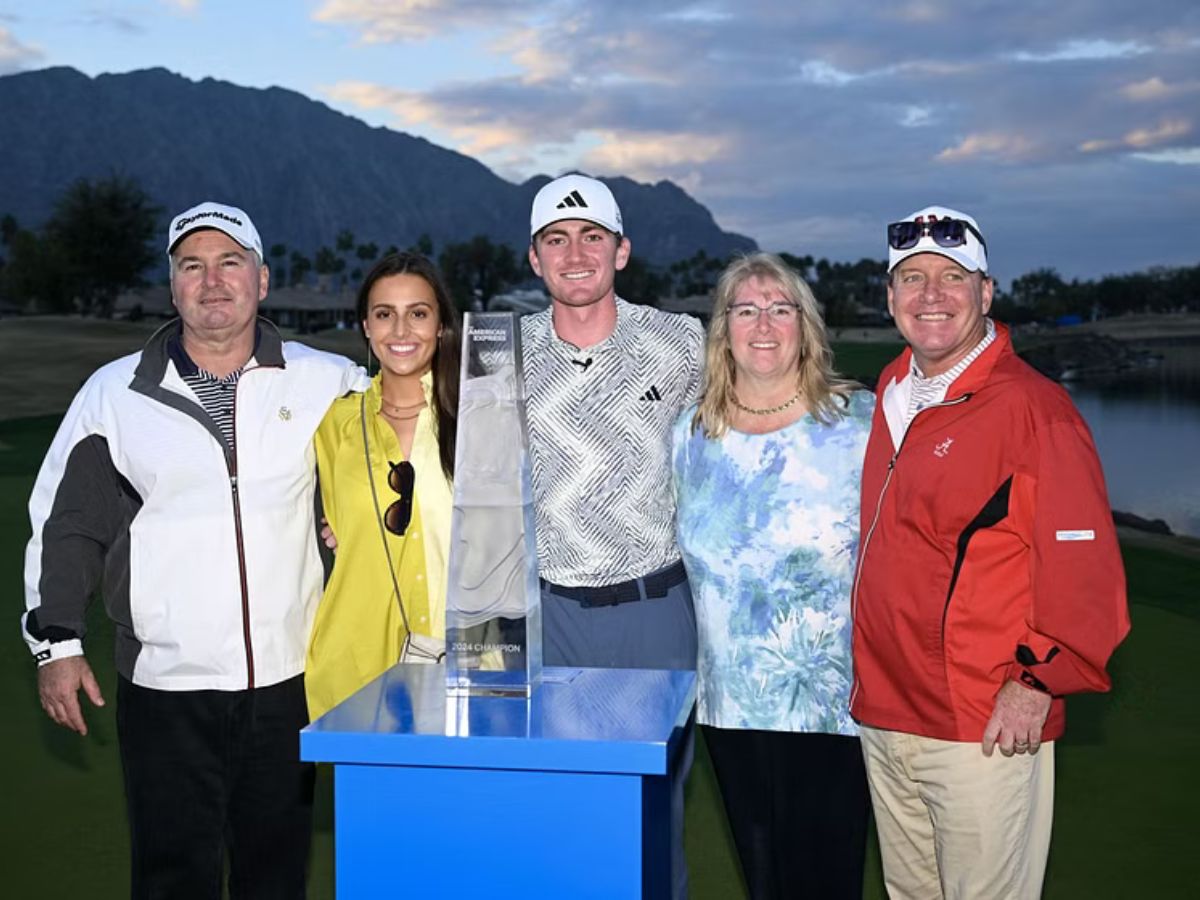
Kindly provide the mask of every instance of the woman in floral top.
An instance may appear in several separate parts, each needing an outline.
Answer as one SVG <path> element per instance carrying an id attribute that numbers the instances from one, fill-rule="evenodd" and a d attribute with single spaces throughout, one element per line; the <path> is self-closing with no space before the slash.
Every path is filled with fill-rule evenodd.
<path id="1" fill-rule="evenodd" d="M 697 716 L 718 778 L 748 887 L 753 897 L 860 897 L 869 800 L 856 726 L 848 712 L 851 679 L 850 594 L 858 540 L 859 483 L 874 397 L 837 375 L 816 301 L 806 283 L 776 256 L 759 253 L 732 262 L 719 281 L 708 340 L 706 382 L 701 402 L 680 417 L 673 434 L 673 467 L 678 506 L 678 538 L 695 598 L 699 640 Z"/>

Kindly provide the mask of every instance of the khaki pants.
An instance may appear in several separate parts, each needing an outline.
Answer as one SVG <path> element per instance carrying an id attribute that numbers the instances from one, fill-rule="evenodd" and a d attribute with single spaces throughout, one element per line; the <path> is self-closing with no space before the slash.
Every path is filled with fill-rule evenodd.
<path id="1" fill-rule="evenodd" d="M 983 755 L 980 743 L 952 742 L 862 726 L 861 738 L 879 839 L 886 886 L 891 898 L 909 900 L 1035 900 L 1040 896 L 1050 841 L 1053 809 L 1054 743 L 1043 743 L 1037 754 L 1004 757 L 997 748 L 990 758 Z"/>

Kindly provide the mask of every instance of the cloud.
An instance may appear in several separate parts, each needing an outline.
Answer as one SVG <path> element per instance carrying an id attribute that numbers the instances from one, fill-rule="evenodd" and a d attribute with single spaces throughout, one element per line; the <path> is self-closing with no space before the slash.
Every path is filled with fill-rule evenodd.
<path id="1" fill-rule="evenodd" d="M 614 131 L 600 134 L 601 143 L 584 157 L 584 168 L 591 171 L 625 174 L 638 179 L 652 181 L 725 157 L 731 149 L 731 141 L 724 136 L 699 133 L 633 133 Z"/>
<path id="2" fill-rule="evenodd" d="M 1096 139 L 1083 142 L 1078 148 L 1085 153 L 1092 153 L 1113 150 L 1141 150 L 1167 143 L 1189 136 L 1193 130 L 1190 122 L 1183 119 L 1172 119 L 1163 121 L 1153 127 L 1141 127 L 1130 130 L 1118 139 Z"/>
<path id="3" fill-rule="evenodd" d="M 200 6 L 201 0 L 158 0 L 161 4 L 182 13 L 189 14 L 197 12 Z"/>
<path id="4" fill-rule="evenodd" d="M 313 20 L 321 23 L 350 26 L 359 30 L 359 39 L 366 44 L 388 43 L 424 40 L 449 31 L 475 27 L 492 29 L 520 22 L 530 5 L 520 0 L 395 0 L 382 4 L 372 0 L 326 0 L 312 15 Z"/>
<path id="5" fill-rule="evenodd" d="M 698 4 L 669 12 L 664 15 L 664 19 L 676 21 L 691 22 L 720 23 L 730 21 L 736 16 L 732 10 L 721 8 L 722 4 L 718 3 L 710 4 Z"/>
<path id="6" fill-rule="evenodd" d="M 931 0 L 911 0 L 911 2 L 897 4 L 891 13 L 892 17 L 898 21 L 921 25 L 925 23 L 935 22 L 945 13 L 938 3 Z"/>
<path id="7" fill-rule="evenodd" d="M 44 54 L 40 48 L 23 44 L 6 28 L 0 27 L 0 75 L 22 70 L 40 63 L 44 58 Z"/>
<path id="8" fill-rule="evenodd" d="M 1138 56 L 1151 52 L 1150 47 L 1135 41 L 1114 41 L 1103 39 L 1074 39 L 1061 44 L 1051 51 L 1042 52 L 1020 51 L 1009 54 L 1009 58 L 1019 62 L 1045 63 L 1120 59 Z"/>
<path id="9" fill-rule="evenodd" d="M 1024 161 L 1033 155 L 1036 146 L 1029 139 L 1019 134 L 1010 134 L 999 132 L 983 132 L 969 135 L 953 147 L 948 147 L 939 152 L 936 157 L 941 162 L 961 162 L 980 158 L 1003 163 L 1012 163 Z"/>
<path id="10" fill-rule="evenodd" d="M 573 139 L 570 131 L 553 132 L 538 128 L 535 120 L 501 122 L 496 119 L 486 103 L 444 102 L 438 94 L 407 91 L 364 82 L 341 82 L 321 90 L 323 94 L 332 100 L 353 105 L 361 109 L 382 110 L 390 114 L 398 125 L 407 130 L 432 130 L 444 136 L 459 152 L 485 160 L 495 167 L 511 174 L 514 167 L 529 163 L 540 142 L 568 144 Z"/>
<path id="11" fill-rule="evenodd" d="M 142 22 L 114 10 L 106 9 L 90 8 L 82 12 L 78 19 L 78 23 L 85 28 L 102 28 L 128 35 L 139 35 L 146 32 L 146 27 Z"/>
<path id="12" fill-rule="evenodd" d="M 829 86 L 842 86 L 861 79 L 864 75 L 858 75 L 840 70 L 826 62 L 820 60 L 804 62 L 799 69 L 802 79 L 816 85 Z"/>
<path id="13" fill-rule="evenodd" d="M 389 111 L 402 121 L 416 123 L 431 121 L 427 105 L 418 94 L 371 83 L 352 81 L 343 81 L 323 88 L 319 91 L 330 99 L 364 109 L 384 109 Z"/>
<path id="14" fill-rule="evenodd" d="M 709 206 L 722 226 L 750 234 L 768 247 L 841 259 L 880 255 L 879 224 L 933 201 L 978 211 L 1003 234 L 1006 216 L 1017 222 L 1034 197 L 1049 220 L 1088 218 L 1091 244 L 1067 247 L 1048 236 L 1043 245 L 1004 254 L 1016 272 L 1051 264 L 1065 274 L 1092 267 L 1113 219 L 1133 207 L 1150 216 L 1185 218 L 1185 193 L 1169 186 L 1194 159 L 1196 71 L 1200 70 L 1200 13 L 1181 14 L 1179 0 L 1142 0 L 1132 5 L 1063 0 L 1039 12 L 1034 29 L 1027 9 L 979 0 L 919 0 L 855 8 L 850 21 L 844 0 L 657 0 L 517 2 L 513 0 L 409 0 L 386 5 L 357 0 L 323 0 L 314 18 L 349 30 L 363 44 L 421 40 L 450 49 L 467 34 L 496 67 L 474 78 L 455 70 L 427 90 L 412 90 L 399 73 L 391 83 L 343 82 L 324 91 L 341 105 L 383 113 L 400 126 L 471 154 L 512 180 L 574 168 L 647 180 L 671 179 Z M 1018 227 L 1009 246 L 1031 245 Z M 1102 258 L 1116 266 L 1123 258 L 1114 249 Z"/>
<path id="15" fill-rule="evenodd" d="M 1137 102 L 1156 101 L 1167 100 L 1181 95 L 1200 91 L 1200 81 L 1195 80 L 1171 83 L 1164 82 L 1158 75 L 1144 80 L 1128 84 L 1120 89 L 1121 95 L 1130 100 Z"/>
<path id="16" fill-rule="evenodd" d="M 898 122 L 905 128 L 915 128 L 928 126 L 933 123 L 934 111 L 930 106 L 922 105 L 911 105 L 903 108 Z"/>
<path id="17" fill-rule="evenodd" d="M 1188 121 L 1180 119 L 1161 122 L 1158 126 L 1150 128 L 1141 128 L 1128 132 L 1125 136 L 1124 141 L 1127 145 L 1138 149 L 1142 149 L 1171 141 L 1190 134 L 1192 129 Z"/>
<path id="18" fill-rule="evenodd" d="M 1142 152 L 1131 154 L 1133 158 L 1144 161 L 1156 163 L 1164 163 L 1180 165 L 1195 165 L 1200 166 L 1200 147 L 1188 147 L 1186 148 L 1175 148 L 1153 152 Z"/>

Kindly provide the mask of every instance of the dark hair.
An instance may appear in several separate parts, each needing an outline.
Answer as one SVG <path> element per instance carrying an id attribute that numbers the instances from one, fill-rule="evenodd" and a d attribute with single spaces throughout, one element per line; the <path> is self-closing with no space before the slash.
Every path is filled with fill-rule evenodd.
<path id="1" fill-rule="evenodd" d="M 412 251 L 401 251 L 386 255 L 373 266 L 363 279 L 358 291 L 356 309 L 359 326 L 367 317 L 371 289 L 381 279 L 395 275 L 414 275 L 426 281 L 435 295 L 441 331 L 432 360 L 433 395 L 436 403 L 434 413 L 440 460 L 446 477 L 453 478 L 454 467 L 460 375 L 461 329 L 460 317 L 436 265 L 422 254 Z"/>

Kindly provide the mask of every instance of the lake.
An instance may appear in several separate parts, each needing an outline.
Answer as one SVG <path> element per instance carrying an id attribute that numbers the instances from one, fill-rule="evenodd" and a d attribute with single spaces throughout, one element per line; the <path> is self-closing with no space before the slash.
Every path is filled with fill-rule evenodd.
<path id="1" fill-rule="evenodd" d="M 1192 340 L 1141 345 L 1163 355 L 1163 365 L 1103 381 L 1075 382 L 1065 384 L 1091 429 L 1100 455 L 1113 508 L 1151 519 L 1163 518 L 1175 533 L 1200 537 L 1200 342 Z"/>

